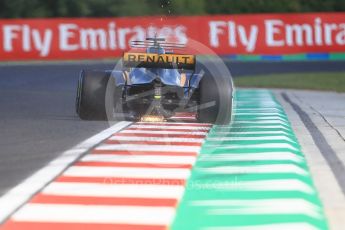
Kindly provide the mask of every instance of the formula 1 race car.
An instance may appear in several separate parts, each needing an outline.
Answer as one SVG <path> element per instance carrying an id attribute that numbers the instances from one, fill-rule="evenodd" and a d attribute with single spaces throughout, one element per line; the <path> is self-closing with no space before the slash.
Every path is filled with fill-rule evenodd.
<path id="1" fill-rule="evenodd" d="M 167 121 L 177 112 L 195 112 L 197 121 L 220 124 L 229 124 L 231 119 L 233 88 L 231 77 L 213 76 L 204 72 L 200 74 L 196 73 L 196 59 L 195 55 L 177 54 L 170 50 L 184 48 L 181 44 L 165 42 L 165 39 L 154 37 L 156 38 L 148 38 L 144 41 L 135 41 L 131 42 L 132 47 L 144 52 L 125 52 L 121 61 L 121 67 L 114 70 L 105 71 L 93 70 L 82 70 L 78 81 L 76 103 L 76 112 L 82 120 L 116 120 Z"/>

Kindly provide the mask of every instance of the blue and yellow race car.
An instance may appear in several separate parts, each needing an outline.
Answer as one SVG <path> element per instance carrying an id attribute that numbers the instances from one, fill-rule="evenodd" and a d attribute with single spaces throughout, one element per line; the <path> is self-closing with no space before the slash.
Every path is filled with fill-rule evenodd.
<path id="1" fill-rule="evenodd" d="M 206 71 L 196 72 L 196 55 L 178 54 L 171 52 L 174 48 L 178 49 L 184 46 L 180 44 L 170 43 L 161 38 L 148 38 L 144 41 L 132 41 L 132 47 L 141 48 L 145 52 L 125 52 L 120 62 L 114 70 L 82 70 L 78 81 L 76 103 L 76 112 L 82 120 L 130 120 L 153 121 L 167 121 L 178 112 L 188 112 L 195 113 L 196 119 L 200 122 L 223 124 L 229 124 L 231 117 L 233 90 L 231 77 L 214 76 Z"/>

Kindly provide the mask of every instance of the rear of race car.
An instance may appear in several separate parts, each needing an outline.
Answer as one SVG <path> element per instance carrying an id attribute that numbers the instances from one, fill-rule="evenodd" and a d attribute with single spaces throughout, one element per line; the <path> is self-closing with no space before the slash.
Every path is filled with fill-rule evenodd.
<path id="1" fill-rule="evenodd" d="M 196 55 L 170 53 L 167 48 L 182 47 L 178 44 L 165 43 L 163 39 L 157 38 L 150 38 L 145 41 L 133 41 L 136 48 L 145 48 L 145 52 L 125 52 L 121 61 L 121 69 L 109 71 L 82 71 L 78 83 L 76 106 L 77 113 L 81 119 L 90 120 L 120 120 L 165 121 L 170 119 L 177 112 L 192 112 L 200 122 L 208 122 L 222 124 L 229 123 L 231 118 L 232 98 L 233 89 L 231 79 L 225 80 L 218 76 L 196 73 Z M 229 98 L 225 107 L 220 105 L 222 98 Z"/>

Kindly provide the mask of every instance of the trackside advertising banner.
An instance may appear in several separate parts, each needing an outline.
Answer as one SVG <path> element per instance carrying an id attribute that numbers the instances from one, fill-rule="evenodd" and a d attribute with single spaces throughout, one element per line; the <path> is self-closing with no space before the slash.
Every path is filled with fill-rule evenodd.
<path id="1" fill-rule="evenodd" d="M 328 53 L 345 52 L 345 13 L 313 13 L 309 14 L 265 14 L 243 15 L 197 16 L 169 17 L 143 17 L 121 18 L 105 18 L 89 19 L 83 18 L 73 19 L 69 18 L 53 19 L 30 19 L 0 20 L 0 60 L 4 61 L 15 60 L 63 60 L 109 58 L 121 56 L 123 52 L 129 49 L 129 41 L 134 40 L 142 40 L 146 37 L 152 37 L 156 34 L 160 37 L 166 37 L 170 41 L 182 43 L 187 43 L 193 39 L 204 44 L 220 55 L 239 54 L 256 54 L 273 55 L 307 53 Z"/>

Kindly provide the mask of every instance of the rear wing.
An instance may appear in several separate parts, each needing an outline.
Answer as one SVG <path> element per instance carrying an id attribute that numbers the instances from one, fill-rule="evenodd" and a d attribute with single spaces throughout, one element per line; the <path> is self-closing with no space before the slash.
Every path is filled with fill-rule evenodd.
<path id="1" fill-rule="evenodd" d="M 135 53 L 125 52 L 123 56 L 123 66 L 129 68 L 157 68 L 172 69 L 176 69 L 195 70 L 196 60 L 195 55 L 171 54 L 167 54 L 145 53 Z"/>

